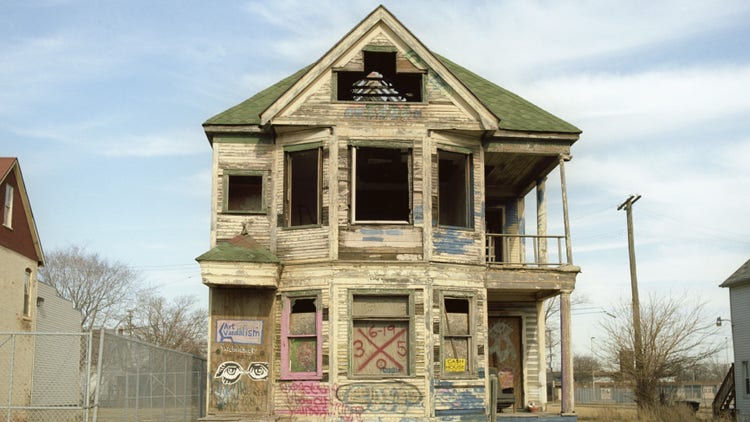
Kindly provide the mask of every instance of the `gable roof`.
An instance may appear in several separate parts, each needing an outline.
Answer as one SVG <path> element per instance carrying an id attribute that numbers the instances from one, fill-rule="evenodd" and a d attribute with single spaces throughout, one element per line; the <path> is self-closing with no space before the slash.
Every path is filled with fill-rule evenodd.
<path id="1" fill-rule="evenodd" d="M 750 258 L 726 280 L 719 287 L 736 287 L 745 284 L 750 283 Z"/>
<path id="2" fill-rule="evenodd" d="M 21 201 L 21 205 L 24 210 L 29 232 L 33 246 L 33 253 L 37 255 L 35 258 L 39 265 L 44 265 L 44 258 L 39 237 L 28 196 L 18 160 L 16 157 L 0 157 L 0 185 L 1 187 L 11 174 L 15 175 L 16 184 Z M 31 255 L 31 245 L 28 245 L 28 251 L 23 255 Z"/>
<path id="3" fill-rule="evenodd" d="M 237 105 L 208 119 L 203 126 L 220 125 L 260 125 L 265 123 L 263 116 L 270 108 L 279 107 L 278 103 L 287 101 L 298 93 L 293 91 L 301 89 L 298 85 L 304 80 L 310 80 L 329 66 L 346 40 L 350 43 L 367 29 L 384 20 L 390 28 L 398 28 L 402 36 L 410 39 L 411 47 L 423 51 L 419 56 L 431 69 L 448 72 L 439 76 L 449 81 L 453 78 L 456 92 L 464 95 L 464 99 L 478 106 L 480 114 L 485 113 L 494 117 L 497 128 L 514 131 L 577 134 L 581 133 L 580 129 L 549 113 L 517 95 L 481 77 L 449 60 L 430 51 L 404 27 L 383 6 L 379 6 L 318 61 L 302 69 Z"/>

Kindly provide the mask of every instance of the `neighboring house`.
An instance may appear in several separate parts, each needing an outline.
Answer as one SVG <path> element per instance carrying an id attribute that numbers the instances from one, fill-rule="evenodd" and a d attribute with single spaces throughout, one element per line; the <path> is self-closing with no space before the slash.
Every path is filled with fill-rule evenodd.
<path id="1" fill-rule="evenodd" d="M 750 422 L 750 260 L 748 260 L 719 286 L 729 288 L 731 316 L 730 316 L 732 331 L 734 358 L 734 394 L 736 405 L 736 421 L 741 422 Z"/>
<path id="2" fill-rule="evenodd" d="M 40 281 L 37 285 L 38 289 L 36 330 L 37 334 L 35 343 L 32 400 L 32 406 L 64 406 L 79 405 L 82 385 L 80 381 L 83 368 L 80 367 L 86 355 L 87 337 L 76 334 L 81 332 L 82 313 L 76 308 L 73 302 L 60 296 L 53 286 Z"/>
<path id="3" fill-rule="evenodd" d="M 564 165 L 581 130 L 428 49 L 381 5 L 316 62 L 203 123 L 213 151 L 211 250 L 197 258 L 209 293 L 210 319 L 208 420 L 256 420 L 284 416 L 320 420 L 486 420 L 498 402 L 508 412 L 546 405 L 544 299 L 561 295 L 563 413 L 567 420 L 574 419 L 572 358 L 570 340 L 570 296 L 580 269 L 572 264 Z M 547 234 L 546 178 L 555 168 L 561 171 L 561 233 Z M 525 202 L 530 195 L 537 204 L 535 235 L 525 235 Z"/>
<path id="4" fill-rule="evenodd" d="M 0 314 L 0 333 L 22 333 L 35 331 L 37 319 L 37 269 L 44 264 L 43 255 L 28 196 L 18 160 L 10 157 L 0 157 L 0 204 L 2 204 L 0 227 Z M 34 340 L 32 336 L 13 336 L 6 334 L 0 334 L 0 396 L 4 405 L 10 402 L 13 406 L 23 406 L 29 404 L 33 366 Z M 13 361 L 12 398 L 8 393 L 11 359 Z"/>

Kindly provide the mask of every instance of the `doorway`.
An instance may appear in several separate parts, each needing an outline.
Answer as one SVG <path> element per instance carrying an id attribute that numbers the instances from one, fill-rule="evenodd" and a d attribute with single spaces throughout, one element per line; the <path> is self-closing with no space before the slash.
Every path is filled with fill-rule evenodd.
<path id="1" fill-rule="evenodd" d="M 491 372 L 497 374 L 499 383 L 498 400 L 497 404 L 498 408 L 505 408 L 511 406 L 515 409 L 523 408 L 523 371 L 522 338 L 522 317 L 490 317 L 489 322 L 488 338 L 489 342 L 489 365 Z"/>

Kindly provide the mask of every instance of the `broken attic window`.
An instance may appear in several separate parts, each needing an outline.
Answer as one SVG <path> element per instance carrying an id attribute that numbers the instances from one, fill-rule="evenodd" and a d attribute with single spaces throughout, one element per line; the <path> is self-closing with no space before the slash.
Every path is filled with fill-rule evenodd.
<path id="1" fill-rule="evenodd" d="M 352 151 L 354 164 L 354 222 L 389 222 L 408 223 L 410 218 L 410 149 L 360 147 L 354 147 Z"/>
<path id="2" fill-rule="evenodd" d="M 226 205 L 225 210 L 229 212 L 240 212 L 245 213 L 260 212 L 264 212 L 263 201 L 263 179 L 261 175 L 230 175 L 226 176 L 228 180 L 226 184 Z"/>
<path id="3" fill-rule="evenodd" d="M 376 102 L 422 102 L 422 73 L 398 73 L 396 67 L 396 52 L 381 52 L 363 51 L 364 61 L 364 71 L 337 71 L 337 89 L 339 101 Z"/>
<path id="4" fill-rule="evenodd" d="M 471 214 L 470 179 L 470 155 L 438 150 L 439 194 L 439 225 L 463 227 L 471 227 Z"/>

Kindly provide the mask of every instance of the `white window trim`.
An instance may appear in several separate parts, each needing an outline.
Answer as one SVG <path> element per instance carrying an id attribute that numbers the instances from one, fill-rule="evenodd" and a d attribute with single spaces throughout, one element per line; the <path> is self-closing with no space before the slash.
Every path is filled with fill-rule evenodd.
<path id="1" fill-rule="evenodd" d="M 12 185 L 6 183 L 5 194 L 5 201 L 3 211 L 3 225 L 8 228 L 12 229 L 13 206 L 14 204 L 14 189 Z"/>

